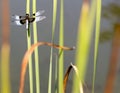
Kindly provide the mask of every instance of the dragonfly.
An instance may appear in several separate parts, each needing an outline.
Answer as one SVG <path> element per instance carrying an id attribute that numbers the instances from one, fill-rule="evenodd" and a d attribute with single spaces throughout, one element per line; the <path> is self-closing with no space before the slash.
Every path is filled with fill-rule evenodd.
<path id="1" fill-rule="evenodd" d="M 26 28 L 28 32 L 29 37 L 30 35 L 30 30 L 29 32 L 30 25 L 31 23 L 41 21 L 46 18 L 46 16 L 42 16 L 42 14 L 46 11 L 42 10 L 37 11 L 36 13 L 34 13 L 31 15 L 27 13 L 26 15 L 22 16 L 17 15 L 13 15 L 12 18 L 14 19 L 13 22 L 14 24 L 19 26 L 26 25 Z"/>

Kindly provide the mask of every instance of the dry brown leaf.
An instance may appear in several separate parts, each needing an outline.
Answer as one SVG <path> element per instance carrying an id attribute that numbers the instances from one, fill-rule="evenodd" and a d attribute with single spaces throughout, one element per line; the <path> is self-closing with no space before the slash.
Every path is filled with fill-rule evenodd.
<path id="1" fill-rule="evenodd" d="M 64 86 L 63 90 L 64 88 L 64 93 L 66 92 L 66 88 L 68 80 L 69 75 L 72 68 L 73 68 L 73 69 L 75 72 L 78 78 L 79 78 L 78 70 L 76 66 L 71 63 L 71 64 L 68 68 L 66 73 L 64 77 Z M 82 82 L 79 83 L 80 93 L 83 93 L 83 87 Z"/>
<path id="2" fill-rule="evenodd" d="M 29 59 L 29 58 L 35 49 L 36 47 L 44 45 L 52 47 L 59 49 L 68 50 L 73 50 L 74 48 L 75 47 L 72 48 L 61 46 L 50 43 L 46 42 L 39 42 L 37 43 L 32 45 L 30 49 L 26 52 L 22 61 L 21 69 L 20 82 L 19 93 L 23 93 L 24 87 L 25 74 L 26 72 L 27 66 Z"/>

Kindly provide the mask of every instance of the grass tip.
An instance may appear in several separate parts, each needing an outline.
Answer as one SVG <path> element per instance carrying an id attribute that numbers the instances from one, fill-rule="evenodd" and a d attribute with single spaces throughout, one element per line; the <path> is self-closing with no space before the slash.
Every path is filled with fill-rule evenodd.
<path id="1" fill-rule="evenodd" d="M 71 48 L 74 50 L 77 48 L 74 46 Z"/>
<path id="2" fill-rule="evenodd" d="M 72 66 L 73 64 L 71 61 L 70 65 Z"/>

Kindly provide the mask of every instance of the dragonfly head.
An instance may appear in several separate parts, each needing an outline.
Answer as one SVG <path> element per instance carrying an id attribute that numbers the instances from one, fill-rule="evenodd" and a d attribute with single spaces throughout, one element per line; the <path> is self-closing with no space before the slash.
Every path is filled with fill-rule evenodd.
<path id="1" fill-rule="evenodd" d="M 29 14 L 26 14 L 26 17 L 29 17 Z"/>

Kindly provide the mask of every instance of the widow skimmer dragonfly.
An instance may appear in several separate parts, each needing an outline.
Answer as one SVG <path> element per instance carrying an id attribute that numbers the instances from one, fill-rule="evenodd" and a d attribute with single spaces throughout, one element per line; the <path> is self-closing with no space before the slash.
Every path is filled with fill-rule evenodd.
<path id="1" fill-rule="evenodd" d="M 37 22 L 42 20 L 46 18 L 45 16 L 41 16 L 44 12 L 44 10 L 41 10 L 37 12 L 32 14 L 32 17 L 30 14 L 26 14 L 25 16 L 14 15 L 11 17 L 15 20 L 13 20 L 14 24 L 19 26 L 26 25 L 26 29 L 28 30 L 28 35 L 30 35 L 29 29 L 30 25 L 30 23 Z"/>

